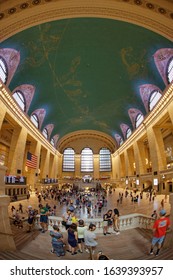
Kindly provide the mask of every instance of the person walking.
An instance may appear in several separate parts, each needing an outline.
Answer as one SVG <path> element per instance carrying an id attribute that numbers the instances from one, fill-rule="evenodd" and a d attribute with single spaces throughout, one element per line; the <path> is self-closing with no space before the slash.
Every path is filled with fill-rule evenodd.
<path id="1" fill-rule="evenodd" d="M 162 209 L 160 212 L 160 218 L 156 220 L 153 226 L 153 237 L 151 243 L 150 255 L 151 254 L 153 254 L 153 250 L 156 244 L 157 246 L 157 250 L 155 254 L 157 257 L 158 255 L 161 247 L 165 238 L 166 232 L 169 230 L 170 226 L 170 219 L 164 215 L 166 215 L 166 213 L 165 209 Z"/>

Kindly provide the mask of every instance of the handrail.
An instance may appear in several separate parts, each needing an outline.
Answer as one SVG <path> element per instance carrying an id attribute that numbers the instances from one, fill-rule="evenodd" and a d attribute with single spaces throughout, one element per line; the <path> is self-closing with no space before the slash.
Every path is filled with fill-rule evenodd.
<path id="1" fill-rule="evenodd" d="M 120 230 L 122 231 L 130 229 L 139 227 L 141 228 L 152 229 L 153 223 L 154 223 L 154 219 L 151 217 L 143 214 L 137 213 L 133 213 L 135 214 L 130 214 L 122 216 L 120 216 Z M 83 219 L 86 225 L 88 225 L 91 223 L 97 224 L 96 225 L 96 231 L 97 233 L 101 233 L 103 229 L 103 218 L 99 217 L 97 218 L 89 218 L 91 219 L 85 218 Z M 58 225 L 58 227 L 62 230 L 60 231 L 65 231 L 65 227 L 63 226 L 62 225 L 62 217 L 54 216 L 50 216 L 49 215 L 48 220 L 49 229 L 51 229 L 54 224 Z M 38 225 L 39 223 L 39 219 L 40 215 L 38 215 L 37 214 L 35 223 Z M 111 226 L 110 231 L 113 231 L 113 229 Z"/>
<path id="2" fill-rule="evenodd" d="M 0 233 L 2 235 L 14 236 L 15 235 L 11 233 L 1 232 Z"/>

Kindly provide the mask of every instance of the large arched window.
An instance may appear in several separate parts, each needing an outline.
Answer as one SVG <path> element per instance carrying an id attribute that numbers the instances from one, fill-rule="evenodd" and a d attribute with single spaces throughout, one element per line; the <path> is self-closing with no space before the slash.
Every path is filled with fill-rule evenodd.
<path id="1" fill-rule="evenodd" d="M 38 128 L 39 128 L 39 120 L 36 114 L 32 114 L 30 118 L 33 124 Z"/>
<path id="2" fill-rule="evenodd" d="M 158 91 L 153 91 L 150 96 L 149 101 L 149 111 L 151 111 L 157 103 L 162 96 L 160 92 Z"/>
<path id="3" fill-rule="evenodd" d="M 84 148 L 81 153 L 81 172 L 93 172 L 93 153 L 91 149 L 89 148 Z"/>
<path id="4" fill-rule="evenodd" d="M 106 148 L 102 148 L 100 151 L 99 155 L 100 157 L 99 164 L 100 162 L 100 171 L 111 171 L 111 155 L 110 150 Z"/>
<path id="5" fill-rule="evenodd" d="M 69 171 L 75 171 L 75 153 L 73 149 L 71 148 L 67 148 L 64 150 L 63 157 L 63 170 L 64 172 Z"/>
<path id="6" fill-rule="evenodd" d="M 25 111 L 26 105 L 24 96 L 21 91 L 16 91 L 13 93 L 13 97 L 22 110 Z"/>
<path id="7" fill-rule="evenodd" d="M 1 56 L 0 58 L 0 77 L 3 83 L 6 84 L 7 80 L 8 73 L 7 68 L 7 66 L 5 61 Z"/>
<path id="8" fill-rule="evenodd" d="M 145 117 L 141 114 L 139 114 L 136 116 L 135 125 L 136 129 L 142 122 L 144 118 Z"/>
<path id="9" fill-rule="evenodd" d="M 172 57 L 168 65 L 168 81 L 170 84 L 173 80 L 173 57 Z"/>

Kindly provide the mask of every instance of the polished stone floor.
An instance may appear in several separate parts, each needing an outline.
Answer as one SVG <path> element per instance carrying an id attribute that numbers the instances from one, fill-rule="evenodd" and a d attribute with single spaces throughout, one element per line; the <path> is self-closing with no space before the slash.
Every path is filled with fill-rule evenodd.
<path id="1" fill-rule="evenodd" d="M 111 259 L 124 260 L 142 258 L 143 255 L 148 254 L 150 246 L 150 240 L 149 240 L 138 233 L 136 229 L 131 229 L 133 230 L 122 231 L 120 235 L 111 234 L 105 236 L 101 234 L 97 234 L 98 240 L 98 244 L 94 258 L 96 258 L 96 253 L 100 250 L 107 254 Z M 124 196 L 122 203 L 117 206 L 117 201 L 120 191 L 122 194 L 123 190 L 121 189 L 117 189 L 111 194 L 107 193 L 107 206 L 103 208 L 101 215 L 109 209 L 118 208 L 120 212 L 120 215 L 124 215 L 134 213 L 142 213 L 151 216 L 152 210 L 157 210 L 158 214 L 161 207 L 161 200 L 164 199 L 164 207 L 168 214 L 170 211 L 169 196 L 165 197 L 164 195 L 157 195 L 153 201 L 149 201 L 145 192 L 142 199 L 139 199 L 138 203 L 132 202 L 130 196 L 126 198 Z M 42 259 L 50 259 L 75 260 L 85 260 L 89 259 L 89 254 L 85 252 L 83 253 L 79 253 L 73 256 L 67 252 L 65 256 L 58 258 L 55 254 L 51 254 L 51 239 L 48 232 L 41 234 L 34 240 L 23 248 L 22 251 L 26 253 L 31 254 L 36 257 L 40 257 Z M 23 216 L 27 215 L 25 211 L 30 204 L 34 208 L 38 208 L 38 201 L 36 195 L 32 194 L 29 200 L 23 200 L 19 202 L 23 204 L 24 213 L 21 215 Z M 56 215 L 61 216 L 66 210 L 66 205 L 57 205 Z M 87 217 L 87 210 L 84 206 L 79 213 L 77 212 L 78 217 Z M 14 205 L 18 209 L 19 201 L 13 202 L 9 205 L 9 215 L 11 215 L 11 206 Z M 48 199 L 44 203 L 49 203 L 50 207 L 54 205 L 55 201 Z M 92 200 L 94 205 L 98 199 L 93 195 Z M 67 235 L 68 234 L 64 233 L 64 237 L 67 244 Z"/>
<path id="2" fill-rule="evenodd" d="M 169 214 L 170 208 L 169 200 L 169 196 L 168 194 L 165 198 L 165 195 L 156 195 L 155 199 L 150 201 L 147 197 L 147 193 L 144 193 L 142 199 L 139 198 L 139 201 L 136 203 L 131 201 L 131 198 L 129 194 L 125 199 L 125 195 L 122 202 L 122 204 L 117 204 L 117 200 L 119 197 L 119 193 L 124 194 L 124 190 L 120 188 L 116 188 L 115 191 L 111 193 L 110 195 L 108 191 L 106 197 L 107 201 L 107 205 L 102 209 L 101 216 L 102 217 L 104 212 L 105 212 L 109 209 L 119 208 L 120 215 L 125 215 L 135 213 L 139 213 L 147 215 L 151 215 L 154 209 L 155 210 L 159 213 L 160 208 L 161 210 L 161 202 L 163 198 L 164 200 L 164 207 Z M 9 215 L 11 216 L 11 207 L 13 204 L 17 210 L 20 202 L 23 206 L 24 214 L 23 212 L 22 216 L 26 216 L 26 211 L 29 205 L 30 205 L 34 208 L 38 209 L 38 200 L 35 194 L 33 193 L 30 198 L 29 200 L 23 200 L 12 202 L 10 203 L 9 208 Z M 57 207 L 56 212 L 56 216 L 62 216 L 62 215 L 66 210 L 66 205 L 59 205 L 59 203 L 58 202 L 51 199 L 46 199 L 44 202 L 43 198 L 41 202 L 44 206 L 47 202 L 52 208 L 55 203 Z M 77 216 L 81 218 L 83 217 L 87 218 L 87 211 L 86 207 L 82 207 L 80 211 L 77 212 Z M 89 198 L 91 199 L 93 206 L 97 203 L 98 196 L 97 198 L 94 194 L 93 196 Z M 75 203 L 75 198 L 71 197 L 71 198 Z M 91 213 L 95 218 L 95 213 Z M 136 195 L 140 193 L 138 192 L 137 191 Z"/>

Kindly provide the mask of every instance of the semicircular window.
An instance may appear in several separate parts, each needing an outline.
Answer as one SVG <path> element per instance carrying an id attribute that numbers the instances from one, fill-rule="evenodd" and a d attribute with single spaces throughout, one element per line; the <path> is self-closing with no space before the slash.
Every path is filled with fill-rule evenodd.
<path id="1" fill-rule="evenodd" d="M 39 128 L 39 122 L 38 118 L 36 114 L 32 114 L 30 118 L 33 124 L 38 128 Z"/>
<path id="2" fill-rule="evenodd" d="M 53 144 L 51 145 L 55 147 L 55 142 L 54 137 L 53 139 L 52 137 L 50 143 Z"/>
<path id="3" fill-rule="evenodd" d="M 45 127 L 42 132 L 42 133 L 47 140 L 48 138 L 48 131 Z"/>
<path id="4" fill-rule="evenodd" d="M 63 157 L 63 171 L 66 172 L 71 171 L 71 172 L 75 171 L 75 153 L 73 149 L 71 148 L 67 148 L 64 150 Z"/>
<path id="5" fill-rule="evenodd" d="M 121 137 L 119 142 L 119 146 L 121 146 L 124 142 L 122 137 Z"/>
<path id="6" fill-rule="evenodd" d="M 22 92 L 20 91 L 15 91 L 12 96 L 13 96 L 13 97 L 22 110 L 25 111 L 26 105 L 24 96 Z"/>
<path id="7" fill-rule="evenodd" d="M 149 111 L 151 111 L 157 103 L 162 96 L 160 92 L 158 91 L 153 91 L 150 96 L 149 101 Z"/>
<path id="8" fill-rule="evenodd" d="M 168 77 L 168 81 L 170 84 L 173 80 L 173 56 L 169 62 L 168 67 L 168 75 L 167 73 Z"/>
<path id="9" fill-rule="evenodd" d="M 7 66 L 5 61 L 1 56 L 0 59 L 0 77 L 3 83 L 6 84 L 7 80 L 8 73 Z"/>
<path id="10" fill-rule="evenodd" d="M 93 172 L 93 153 L 91 149 L 89 148 L 84 148 L 81 153 L 81 172 Z"/>
<path id="11" fill-rule="evenodd" d="M 143 115 L 139 113 L 136 117 L 135 124 L 136 129 L 138 126 L 139 128 L 139 126 L 142 122 L 144 118 L 144 116 Z"/>
<path id="12" fill-rule="evenodd" d="M 126 139 L 129 138 L 132 133 L 131 129 L 129 127 L 126 131 Z"/>

